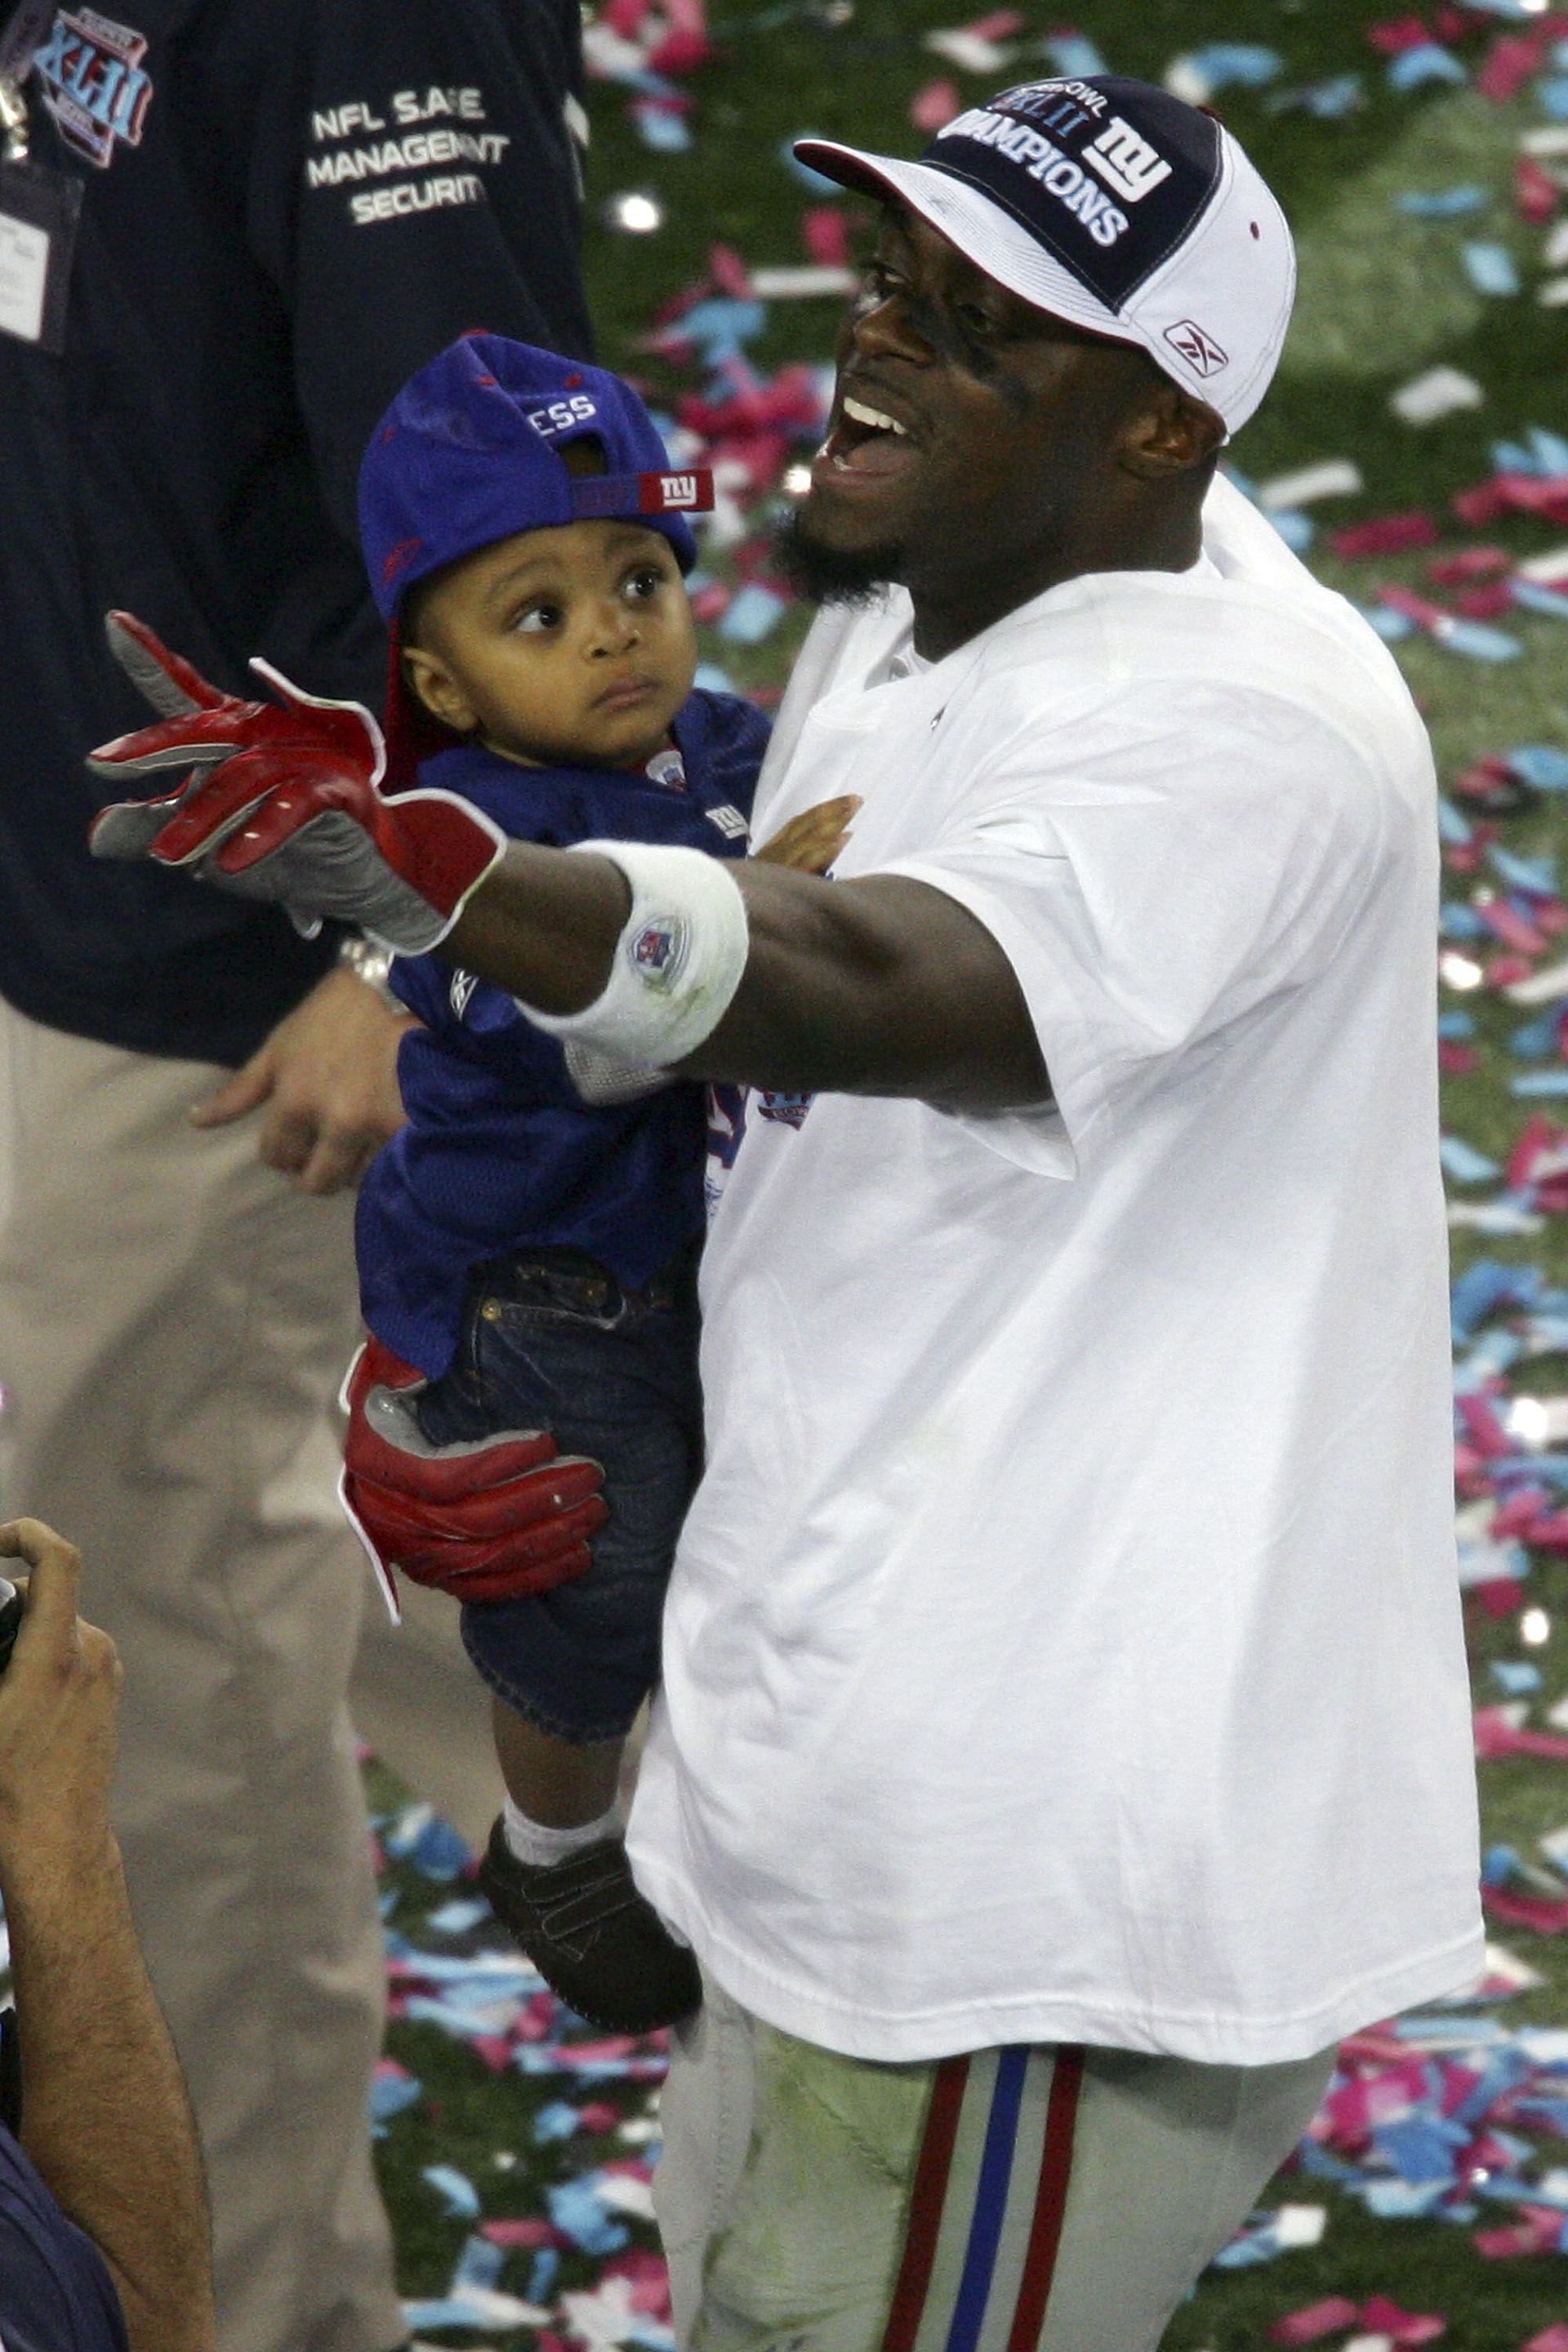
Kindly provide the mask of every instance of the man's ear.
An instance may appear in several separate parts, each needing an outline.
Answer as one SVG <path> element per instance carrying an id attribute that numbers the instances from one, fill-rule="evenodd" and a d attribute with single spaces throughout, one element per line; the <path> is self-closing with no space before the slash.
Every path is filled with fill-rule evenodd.
<path id="1" fill-rule="evenodd" d="M 442 658 L 423 646 L 406 646 L 402 655 L 403 674 L 406 686 L 430 715 L 452 730 L 467 735 L 479 726 L 479 718 Z"/>
<path id="2" fill-rule="evenodd" d="M 1131 409 L 1117 437 L 1116 455 L 1125 469 L 1147 480 L 1169 479 L 1206 464 L 1224 441 L 1226 428 L 1216 413 L 1173 383 L 1161 382 Z"/>

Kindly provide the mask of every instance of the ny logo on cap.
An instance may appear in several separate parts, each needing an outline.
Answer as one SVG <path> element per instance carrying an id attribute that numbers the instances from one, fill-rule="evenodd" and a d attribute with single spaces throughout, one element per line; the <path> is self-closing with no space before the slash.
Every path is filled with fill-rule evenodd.
<path id="1" fill-rule="evenodd" d="M 1164 331 L 1164 338 L 1201 378 L 1207 378 L 1229 365 L 1228 354 L 1194 320 L 1184 320 Z"/>
<path id="2" fill-rule="evenodd" d="M 1130 202 L 1140 202 L 1172 174 L 1172 165 L 1121 116 L 1113 116 L 1108 128 L 1084 151 L 1082 159 L 1106 183 Z"/>

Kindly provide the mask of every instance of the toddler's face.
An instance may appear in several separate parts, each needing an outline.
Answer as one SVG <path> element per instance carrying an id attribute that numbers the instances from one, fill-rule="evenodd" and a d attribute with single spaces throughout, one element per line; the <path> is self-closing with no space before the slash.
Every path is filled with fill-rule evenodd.
<path id="1" fill-rule="evenodd" d="M 404 656 L 411 684 L 437 718 L 506 756 L 529 763 L 638 767 L 668 741 L 671 719 L 690 691 L 697 658 L 690 609 L 674 552 L 662 534 L 626 520 L 594 520 L 522 533 L 479 551 L 436 580 L 422 603 L 417 643 Z"/>

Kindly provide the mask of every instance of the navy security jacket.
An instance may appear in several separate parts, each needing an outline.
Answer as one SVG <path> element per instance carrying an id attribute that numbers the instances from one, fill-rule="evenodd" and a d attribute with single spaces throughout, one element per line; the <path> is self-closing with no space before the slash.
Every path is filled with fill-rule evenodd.
<path id="1" fill-rule="evenodd" d="M 232 1064 L 243 1061 L 331 961 L 335 940 L 300 941 L 284 917 L 149 867 L 92 862 L 85 835 L 107 792 L 81 765 L 86 750 L 153 717 L 105 651 L 103 611 L 128 606 L 226 689 L 259 693 L 246 657 L 261 652 L 310 691 L 380 703 L 386 656 L 358 555 L 354 484 L 364 441 L 398 384 L 457 335 L 480 326 L 584 357 L 592 347 L 578 272 L 578 172 L 566 117 L 580 69 L 574 0 L 107 0 L 100 8 L 59 10 L 28 86 L 37 160 L 80 178 L 85 194 L 63 359 L 0 334 L 0 993 L 37 1021 L 127 1048 Z"/>
<path id="2" fill-rule="evenodd" d="M 372 1331 L 398 1355 L 434 1379 L 448 1369 L 458 1341 L 468 1275 L 479 1264 L 532 1247 L 570 1245 L 593 1256 L 629 1286 L 640 1286 L 703 1229 L 706 1129 L 704 1088 L 686 1082 L 620 1107 L 586 1108 L 567 1075 L 562 1045 L 528 1023 L 509 993 L 429 955 L 395 960 L 391 984 L 426 1026 L 406 1035 L 400 1049 L 399 1080 L 409 1123 L 374 1160 L 360 1190 L 356 1234 L 363 1315 Z M 680 709 L 674 729 L 686 775 L 666 783 L 636 770 L 525 768 L 478 748 L 458 747 L 423 764 L 420 783 L 458 793 L 487 813 L 510 837 L 562 847 L 586 839 L 624 839 L 699 848 L 723 857 L 743 856 L 752 800 L 770 728 L 756 708 L 735 697 L 696 691 Z"/>
<path id="3" fill-rule="evenodd" d="M 11 2132 L 0 2124 L 0 2343 L 6 2352 L 126 2352 L 126 2334 L 119 2299 L 103 2258 L 89 2240 L 68 2219 Z"/>

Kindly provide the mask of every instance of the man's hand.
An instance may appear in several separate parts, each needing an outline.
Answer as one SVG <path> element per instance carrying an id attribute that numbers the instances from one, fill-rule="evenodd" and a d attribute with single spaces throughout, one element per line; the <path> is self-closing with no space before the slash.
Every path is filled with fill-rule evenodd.
<path id="1" fill-rule="evenodd" d="M 331 972 L 272 1033 L 248 1062 L 190 1115 L 197 1128 L 223 1127 L 266 1104 L 258 1151 L 265 1164 L 295 1178 L 301 1192 L 324 1196 L 357 1182 L 372 1158 L 405 1122 L 395 1070 L 398 1046 L 413 1018 L 389 1010 L 375 990 L 346 970 Z"/>
<path id="2" fill-rule="evenodd" d="M 0 1680 L 0 1886 L 79 1864 L 110 1846 L 109 1801 L 115 1758 L 115 1722 L 122 1675 L 114 1644 L 103 1632 L 79 1620 L 76 1612 L 82 1564 L 75 1549 L 40 1521 L 24 1518 L 0 1526 L 0 1558 L 20 1558 L 27 1563 L 26 1610 L 9 1666 Z"/>
<path id="3" fill-rule="evenodd" d="M 455 795 L 429 789 L 383 797 L 385 750 L 380 729 L 363 706 L 310 697 L 259 658 L 251 664 L 280 697 L 277 703 L 249 702 L 221 693 L 130 614 L 110 613 L 107 623 L 110 649 L 163 719 L 95 750 L 87 764 L 100 778 L 138 782 L 174 772 L 182 778 L 172 792 L 105 807 L 89 833 L 93 855 L 114 859 L 151 858 L 242 896 L 283 905 L 308 936 L 326 917 L 344 919 L 397 951 L 421 953 L 441 941 L 473 890 L 505 852 L 505 836 L 492 822 Z"/>

